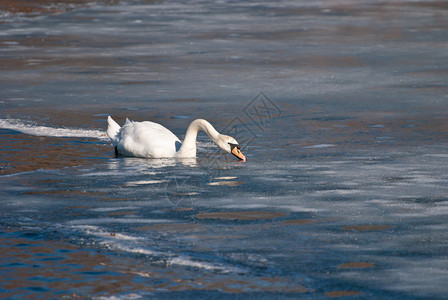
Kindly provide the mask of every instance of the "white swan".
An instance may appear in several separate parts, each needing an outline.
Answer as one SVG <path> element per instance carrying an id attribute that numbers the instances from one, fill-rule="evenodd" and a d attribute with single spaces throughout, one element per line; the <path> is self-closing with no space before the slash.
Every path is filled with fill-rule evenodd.
<path id="1" fill-rule="evenodd" d="M 161 125 L 150 121 L 138 122 L 134 122 L 127 119 L 123 127 L 120 127 L 109 115 L 107 119 L 108 125 L 107 134 L 111 140 L 117 154 L 128 156 L 150 158 L 192 158 L 196 157 L 196 141 L 197 135 L 200 130 L 204 131 L 221 149 L 228 153 L 231 153 L 241 160 L 246 161 L 245 157 L 241 151 L 238 142 L 233 138 L 229 136 L 221 134 L 207 121 L 203 119 L 194 120 L 189 126 L 183 143 L 169 130 Z"/>

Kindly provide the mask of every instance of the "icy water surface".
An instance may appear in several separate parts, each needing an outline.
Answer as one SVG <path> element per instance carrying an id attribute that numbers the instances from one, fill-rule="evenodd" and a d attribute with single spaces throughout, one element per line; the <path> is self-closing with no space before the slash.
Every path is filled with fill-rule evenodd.
<path id="1" fill-rule="evenodd" d="M 64 1 L 3 1 L 0 9 L 0 298 L 70 298 L 74 299 L 97 298 L 263 298 L 444 299 L 448 291 L 448 187 L 447 114 L 448 104 L 448 5 L 443 1 L 238 1 Z M 136 121 L 151 120 L 165 125 L 182 139 L 189 122 L 197 118 L 207 118 L 219 131 L 236 137 L 249 161 L 243 163 L 217 149 L 202 133 L 198 138 L 198 159 L 185 160 L 157 160 L 115 157 L 105 133 L 108 114 L 122 124 L 127 116 Z"/>

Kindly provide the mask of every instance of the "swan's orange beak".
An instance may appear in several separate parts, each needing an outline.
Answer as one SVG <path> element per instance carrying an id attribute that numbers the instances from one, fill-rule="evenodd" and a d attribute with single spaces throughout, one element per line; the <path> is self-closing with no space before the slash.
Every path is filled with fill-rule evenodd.
<path id="1" fill-rule="evenodd" d="M 239 159 L 243 161 L 244 163 L 246 160 L 246 158 L 242 152 L 241 153 L 240 146 L 238 145 L 232 145 L 232 148 L 231 153 Z"/>

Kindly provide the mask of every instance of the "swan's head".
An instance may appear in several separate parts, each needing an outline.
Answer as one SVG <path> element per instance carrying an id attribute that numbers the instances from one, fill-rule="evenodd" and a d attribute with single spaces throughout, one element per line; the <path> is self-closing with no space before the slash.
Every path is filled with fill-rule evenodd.
<path id="1" fill-rule="evenodd" d="M 234 138 L 229 136 L 220 134 L 218 138 L 218 139 L 217 143 L 220 148 L 226 152 L 232 154 L 242 161 L 246 161 L 246 158 L 242 152 L 238 143 Z"/>

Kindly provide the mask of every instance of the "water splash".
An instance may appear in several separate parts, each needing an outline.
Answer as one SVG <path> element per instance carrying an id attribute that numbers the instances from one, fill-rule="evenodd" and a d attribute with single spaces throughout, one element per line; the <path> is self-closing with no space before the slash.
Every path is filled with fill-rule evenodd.
<path id="1" fill-rule="evenodd" d="M 26 134 L 37 136 L 56 137 L 71 137 L 88 138 L 92 138 L 106 141 L 110 140 L 104 132 L 99 130 L 87 129 L 65 128 L 57 127 L 53 127 L 38 125 L 31 123 L 26 123 L 25 121 L 16 119 L 0 119 L 0 128 L 8 129 L 20 132 Z"/>

